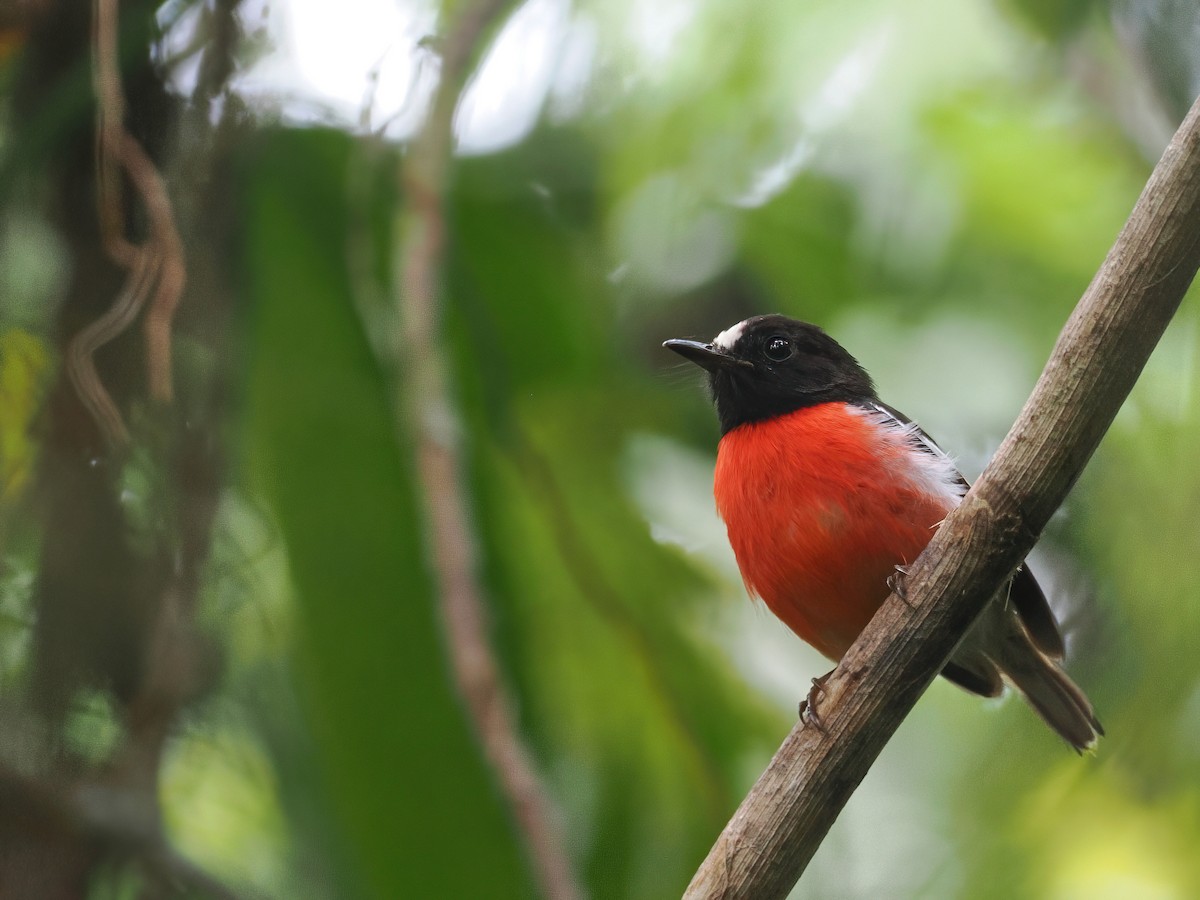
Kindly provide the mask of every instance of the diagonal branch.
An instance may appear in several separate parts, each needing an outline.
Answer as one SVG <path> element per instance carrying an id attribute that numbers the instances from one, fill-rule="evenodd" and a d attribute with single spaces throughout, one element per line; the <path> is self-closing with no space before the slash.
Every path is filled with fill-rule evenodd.
<path id="1" fill-rule="evenodd" d="M 706 898 L 770 900 L 787 896 L 856 786 L 997 588 L 1015 570 L 1079 476 L 1118 411 L 1200 267 L 1200 103 L 1198 99 L 1165 152 L 1112 249 L 1066 325 L 1034 391 L 987 469 L 911 568 L 906 585 L 907 602 L 892 594 L 828 680 L 820 706 L 822 730 L 797 724 L 719 838 L 686 891 L 688 900 Z"/>
<path id="2" fill-rule="evenodd" d="M 514 815 L 543 895 L 551 900 L 574 900 L 582 895 L 560 837 L 552 804 L 540 781 L 532 756 L 520 735 L 511 697 L 488 636 L 487 604 L 478 578 L 477 541 L 471 525 L 463 462 L 456 434 L 459 421 L 449 387 L 448 366 L 439 341 L 442 299 L 439 273 L 444 263 L 446 235 L 444 204 L 453 142 L 453 115 L 472 63 L 487 32 L 511 6 L 509 0 L 475 0 L 463 8 L 441 44 L 441 79 L 422 130 L 409 147 L 402 173 L 407 205 L 400 227 L 399 286 L 403 387 L 401 412 L 416 441 L 416 462 L 428 529 L 429 548 L 453 672 L 485 754 Z"/>

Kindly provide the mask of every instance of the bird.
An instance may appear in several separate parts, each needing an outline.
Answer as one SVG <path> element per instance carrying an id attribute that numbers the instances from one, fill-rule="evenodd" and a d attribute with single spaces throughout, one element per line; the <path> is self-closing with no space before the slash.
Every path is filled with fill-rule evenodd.
<path id="1" fill-rule="evenodd" d="M 748 317 L 707 341 L 669 339 L 662 345 L 705 370 L 721 433 L 714 474 L 714 496 L 747 591 L 758 598 L 798 636 L 836 664 L 889 595 L 896 576 L 917 558 L 950 511 L 959 505 L 969 486 L 951 458 L 912 420 L 879 399 L 873 381 L 856 359 L 819 326 L 777 314 Z M 1045 594 L 1024 564 L 995 595 L 942 669 L 941 675 L 965 690 L 986 697 L 1000 696 L 1007 682 L 1019 691 L 1043 720 L 1079 753 L 1093 748 L 1104 731 L 1088 698 L 1063 670 L 1064 641 Z"/>

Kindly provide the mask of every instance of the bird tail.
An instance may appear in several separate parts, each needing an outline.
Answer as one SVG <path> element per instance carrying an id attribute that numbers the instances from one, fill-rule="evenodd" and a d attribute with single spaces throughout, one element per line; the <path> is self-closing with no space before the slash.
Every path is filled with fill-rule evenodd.
<path id="1" fill-rule="evenodd" d="M 1093 748 L 1104 731 L 1087 696 L 1067 675 L 1055 660 L 1037 649 L 1024 634 L 1021 642 L 1010 639 L 1004 643 L 1011 650 L 996 661 L 1003 672 L 1047 724 L 1080 753 Z"/>

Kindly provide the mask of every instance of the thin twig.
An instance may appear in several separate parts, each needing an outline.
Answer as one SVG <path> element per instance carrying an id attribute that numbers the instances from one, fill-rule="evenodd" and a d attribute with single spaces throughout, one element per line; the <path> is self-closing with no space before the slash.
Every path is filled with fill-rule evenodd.
<path id="1" fill-rule="evenodd" d="M 151 231 L 148 247 L 159 259 L 159 279 L 143 325 L 147 354 L 147 377 L 151 399 L 162 404 L 170 403 L 173 398 L 171 363 L 171 344 L 173 319 L 185 286 L 186 272 L 182 242 L 175 223 L 171 203 L 162 176 L 138 143 L 126 134 L 129 144 L 123 156 L 125 167 L 146 208 Z"/>
<path id="2" fill-rule="evenodd" d="M 96 191 L 97 211 L 102 241 L 111 258 L 126 268 L 132 267 L 135 248 L 124 238 L 124 215 L 121 185 L 119 159 L 122 147 L 121 135 L 124 131 L 125 105 L 118 63 L 118 20 L 116 0 L 94 0 L 92 27 L 92 60 L 93 82 L 96 99 Z"/>
<path id="3" fill-rule="evenodd" d="M 147 351 L 147 379 L 152 400 L 169 403 L 173 395 L 171 371 L 171 325 L 187 277 L 183 249 L 164 180 L 145 150 L 124 127 L 125 106 L 118 64 L 118 0 L 95 0 L 93 8 L 92 49 L 93 77 L 97 103 L 96 132 L 97 212 L 103 246 L 111 259 L 127 271 L 126 284 L 109 310 L 71 339 L 67 361 L 68 375 L 110 445 L 125 445 L 130 435 L 117 407 L 99 377 L 94 364 L 94 352 L 126 330 L 150 300 L 144 327 Z M 148 215 L 149 234 L 145 245 L 136 245 L 124 235 L 125 218 L 120 172 L 127 174 Z"/>
<path id="4" fill-rule="evenodd" d="M 1125 226 L 1067 324 L 1034 391 L 992 462 L 912 567 L 906 581 L 907 603 L 892 595 L 825 683 L 820 707 L 821 729 L 797 724 L 718 839 L 684 897 L 769 900 L 786 897 L 856 786 L 1002 581 L 1014 571 L 1078 477 L 1123 402 L 1200 266 L 1200 103 L 1199 99 L 1160 160 Z"/>
<path id="5" fill-rule="evenodd" d="M 408 205 L 401 227 L 400 283 L 400 358 L 404 364 L 403 410 L 416 437 L 418 473 L 428 524 L 431 555 L 454 674 L 486 756 L 513 811 L 543 894 L 554 900 L 571 900 L 582 896 L 560 838 L 553 806 L 538 778 L 532 756 L 519 734 L 510 695 L 489 640 L 485 598 L 478 580 L 477 541 L 470 522 L 457 430 L 459 418 L 450 397 L 448 367 L 440 348 L 439 329 L 441 302 L 440 270 L 444 262 L 445 226 L 443 206 L 452 147 L 452 121 L 462 88 L 486 32 L 510 8 L 511 0 L 479 0 L 467 6 L 448 32 L 442 46 L 442 76 L 423 129 L 409 148 L 402 174 Z"/>
<path id="6" fill-rule="evenodd" d="M 152 289 L 156 274 L 156 258 L 151 252 L 134 248 L 126 282 L 117 298 L 109 309 L 74 336 L 68 346 L 65 363 L 66 370 L 82 401 L 91 413 L 110 445 L 121 446 L 129 441 L 129 432 L 119 411 L 95 369 L 94 352 L 129 327 L 141 310 Z"/>

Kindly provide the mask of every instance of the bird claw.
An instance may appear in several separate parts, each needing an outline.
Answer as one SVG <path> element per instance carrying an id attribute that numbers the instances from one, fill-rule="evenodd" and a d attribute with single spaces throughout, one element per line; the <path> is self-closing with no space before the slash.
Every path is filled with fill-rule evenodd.
<path id="1" fill-rule="evenodd" d="M 801 701 L 799 708 L 799 715 L 802 722 L 815 728 L 821 733 L 825 733 L 825 729 L 817 710 L 817 700 L 825 695 L 825 685 L 836 670 L 832 670 L 823 675 L 812 679 L 812 685 L 806 699 Z"/>
<path id="2" fill-rule="evenodd" d="M 900 598 L 910 608 L 914 608 L 909 601 L 905 580 L 909 572 L 908 568 L 900 565 L 896 565 L 892 574 L 887 577 L 886 582 L 888 588 Z"/>

